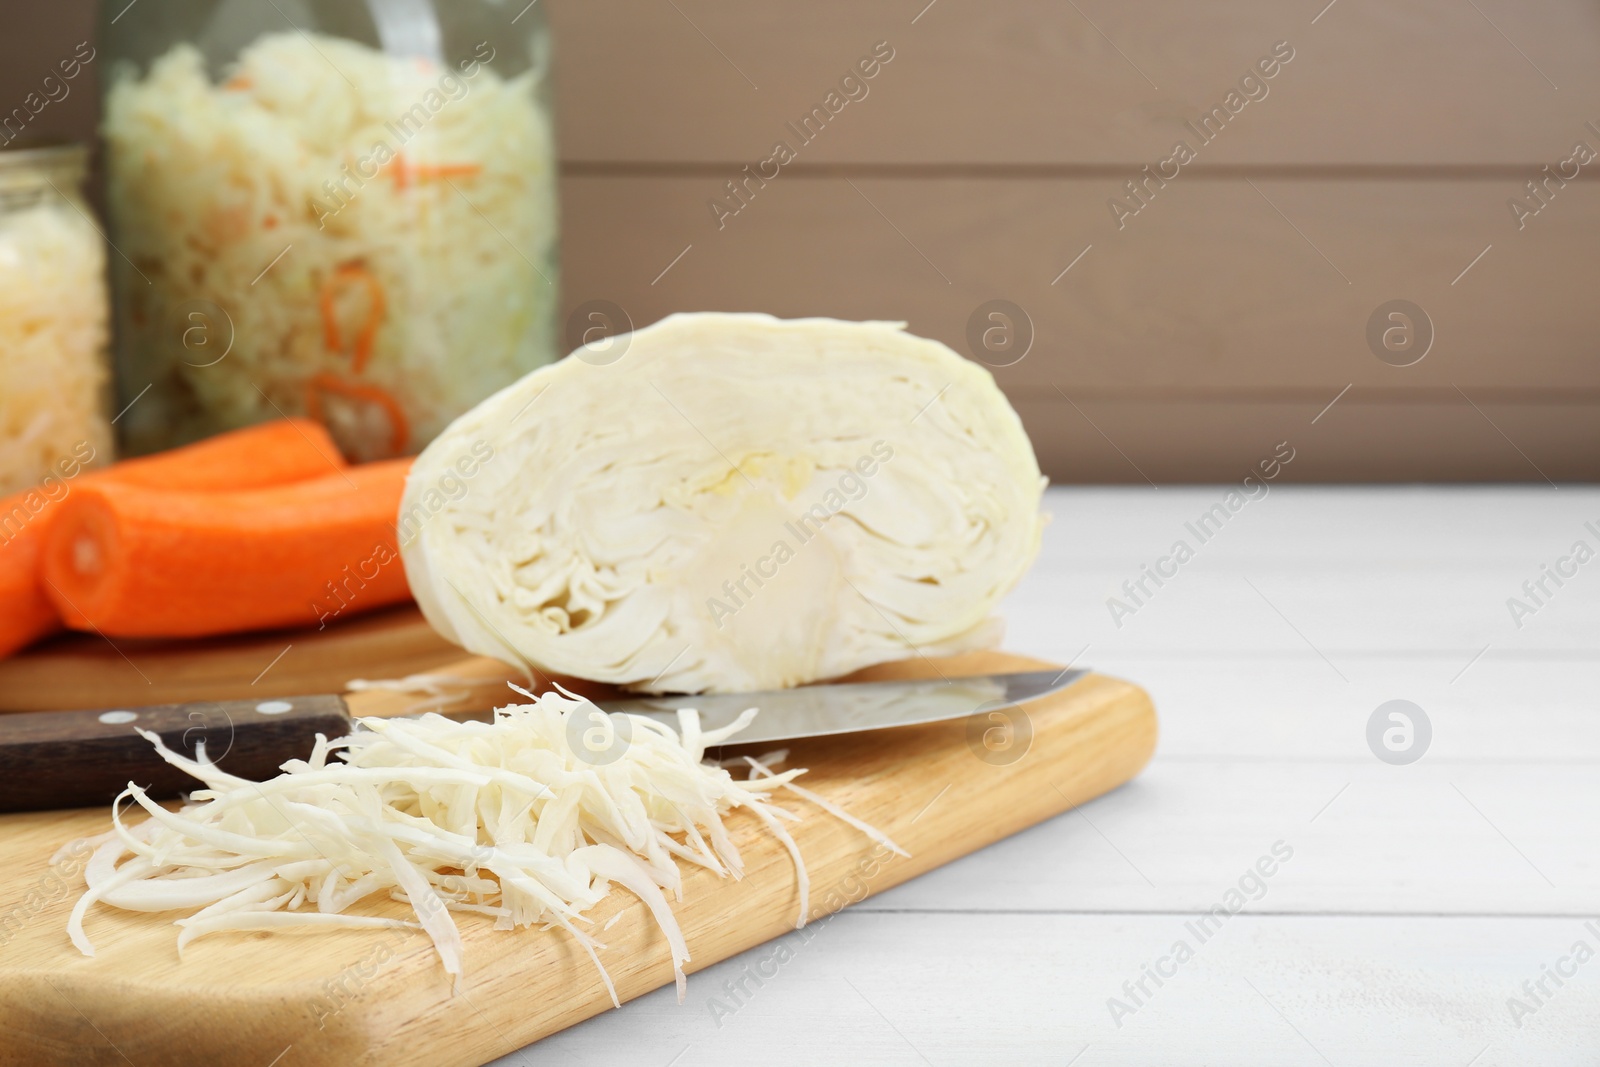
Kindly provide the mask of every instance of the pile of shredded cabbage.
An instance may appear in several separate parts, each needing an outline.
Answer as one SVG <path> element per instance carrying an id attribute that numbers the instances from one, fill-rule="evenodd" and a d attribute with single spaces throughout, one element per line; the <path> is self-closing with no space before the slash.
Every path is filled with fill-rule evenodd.
<path id="1" fill-rule="evenodd" d="M 417 449 L 482 397 L 554 357 L 556 225 L 554 132 L 540 102 L 542 68 L 505 79 L 485 63 L 468 76 L 458 68 L 474 56 L 400 56 L 330 35 L 286 32 L 264 35 L 244 49 L 222 80 L 212 81 L 200 50 L 182 42 L 154 61 L 142 77 L 118 73 L 107 92 L 104 123 L 114 238 L 134 266 L 117 259 L 129 305 L 119 325 L 129 349 L 129 396 L 153 380 L 156 386 L 122 421 L 133 450 L 146 451 L 284 414 L 308 413 L 308 390 L 337 441 L 352 458 L 370 459 Z M 404 440 L 394 449 L 394 409 L 403 412 Z M 193 327 L 212 332 L 207 348 Z"/>
<path id="2" fill-rule="evenodd" d="M 771 801 L 773 791 L 787 787 L 904 856 L 886 836 L 815 794 L 790 784 L 802 769 L 773 774 L 761 761 L 749 761 L 752 779 L 740 782 L 703 754 L 750 724 L 755 708 L 720 730 L 701 731 L 695 710 L 679 711 L 680 733 L 653 719 L 633 715 L 622 755 L 607 762 L 591 755 L 616 739 L 616 724 L 587 701 L 563 691 L 495 710 L 493 722 L 458 722 L 435 714 L 411 719 L 363 719 L 353 735 L 332 741 L 320 736 L 309 759 L 288 761 L 278 777 L 259 783 L 231 776 L 206 759 L 190 760 L 141 730 L 165 759 L 206 784 L 172 812 L 131 784 L 113 808 L 113 830 L 101 836 L 84 873 L 88 887 L 70 914 L 68 936 L 85 955 L 95 954 L 83 922 L 95 902 L 139 912 L 185 911 L 177 948 L 210 933 L 300 926 L 421 928 L 431 940 L 447 973 L 461 980 L 464 944 L 450 911 L 488 915 L 502 931 L 538 923 L 566 931 L 587 951 L 616 1004 L 616 990 L 595 951 L 604 945 L 584 930 L 586 913 L 618 883 L 643 900 L 668 941 L 681 1001 L 689 951 L 663 890 L 682 900 L 683 882 L 676 859 L 739 879 L 744 865 L 722 819 L 735 808 L 749 810 L 788 850 L 798 871 L 800 927 L 808 911 L 808 879 L 799 848 L 782 823 L 799 817 Z M 411 904 L 416 922 L 355 913 L 352 907 L 379 893 Z M 131 798 L 150 818 L 131 827 L 122 817 L 122 801 Z"/>
<path id="3" fill-rule="evenodd" d="M 27 489 L 58 471 L 65 461 L 82 456 L 85 442 L 96 456 L 110 457 L 110 429 L 105 409 L 107 324 L 108 314 L 103 275 L 105 264 L 101 239 L 88 219 L 58 200 L 46 199 L 0 218 L 0 496 Z"/>

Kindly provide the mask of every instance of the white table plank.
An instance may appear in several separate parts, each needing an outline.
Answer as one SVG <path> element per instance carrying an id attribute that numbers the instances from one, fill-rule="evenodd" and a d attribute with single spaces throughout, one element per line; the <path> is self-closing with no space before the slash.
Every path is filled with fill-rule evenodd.
<path id="1" fill-rule="evenodd" d="M 1418 652 L 1453 652 L 1444 665 L 1450 677 L 1487 644 L 1493 657 L 1552 650 L 1592 659 L 1600 654 L 1600 539 L 1584 523 L 1600 528 L 1600 489 L 1358 491 L 1282 487 L 1240 511 L 1204 545 L 1183 525 L 1224 497 L 1221 488 L 1142 490 L 1050 490 L 1046 505 L 1059 519 L 1047 528 L 1041 561 L 1005 604 L 1010 648 L 1058 658 L 1075 656 L 1087 644 L 1094 663 L 1126 655 L 1321 653 L 1338 665 L 1328 673 L 1335 682 L 1347 659 Z M 1581 538 L 1598 554 L 1559 588 L 1548 582 L 1543 604 L 1518 627 L 1505 603 L 1570 549 Z M 1121 587 L 1169 552 L 1180 537 L 1194 547 L 1196 555 L 1159 588 L 1148 578 L 1138 603 Z M 1106 601 L 1116 596 L 1135 611 L 1114 620 Z"/>
<path id="2" fill-rule="evenodd" d="M 1156 763 L 1128 787 L 861 903 L 865 910 L 1191 911 L 1208 909 L 1276 840 L 1294 849 L 1259 906 L 1279 913 L 1585 914 L 1600 902 L 1600 862 L 1575 843 L 1600 823 L 1600 781 L 1592 765 L 1380 765 L 1369 756 L 1364 763 L 1273 764 L 1208 761 Z"/>
<path id="3" fill-rule="evenodd" d="M 1584 521 L 1600 522 L 1600 487 L 1566 484 L 1558 490 L 1534 483 L 1520 486 L 1309 486 L 1277 484 L 1266 497 L 1246 503 L 1224 526 L 1224 533 L 1205 548 L 1205 553 L 1364 566 L 1394 562 L 1474 562 L 1491 559 L 1517 562 L 1532 553 L 1566 547 L 1568 535 L 1581 536 Z M 1184 533 L 1181 526 L 1224 498 L 1230 486 L 1102 487 L 1051 486 L 1043 506 L 1050 514 L 1045 563 L 1142 559 Z"/>
<path id="4" fill-rule="evenodd" d="M 1201 944 L 1179 916 L 870 915 L 846 912 L 804 942 L 790 934 L 791 956 L 779 964 L 769 944 L 691 976 L 684 1005 L 666 988 L 500 1061 L 500 1066 L 707 1063 L 911 1065 L 1053 1063 L 1084 1067 L 1272 1064 L 1276 1067 L 1427 1064 L 1515 1067 L 1593 1064 L 1594 1020 L 1600 1016 L 1600 962 L 1590 961 L 1518 1028 L 1512 1022 L 1505 1002 L 1580 939 L 1600 947 L 1600 938 L 1575 919 L 1364 919 L 1236 915 Z M 1168 954 L 1177 940 L 1186 940 L 1195 953 L 1174 974 L 1136 1005 L 1123 986 Z M 770 975 L 759 988 L 747 978 L 737 1006 L 725 987 L 758 968 Z M 1117 1025 L 1107 1002 L 1113 996 L 1136 1008 Z"/>
<path id="5" fill-rule="evenodd" d="M 1277 761 L 1374 761 L 1365 738 L 1366 721 L 1381 703 L 1405 698 L 1422 708 L 1434 728 L 1424 764 L 1525 761 L 1573 762 L 1600 760 L 1600 660 L 1554 664 L 1484 658 L 1451 683 L 1460 666 L 1454 662 L 1411 658 L 1362 661 L 1349 686 L 1330 679 L 1326 666 L 1318 659 L 1093 659 L 1093 663 L 1121 677 L 1137 680 L 1153 696 L 1162 724 L 1157 760 L 1210 758 Z"/>
<path id="6" fill-rule="evenodd" d="M 1600 559 L 1518 626 L 1506 604 L 1538 570 L 1537 556 L 1522 564 L 1493 562 L 1414 567 L 1401 563 L 1359 570 L 1315 570 L 1290 562 L 1240 562 L 1197 557 L 1173 579 L 1137 604 L 1120 586 L 1140 577 L 1139 566 L 1157 560 L 1155 554 L 1119 567 L 1104 565 L 1045 571 L 1037 579 L 1059 590 L 1058 598 L 1006 606 L 1010 647 L 1056 658 L 1077 656 L 1088 644 L 1090 659 L 1132 654 L 1319 654 L 1331 662 L 1327 678 L 1338 682 L 1358 671 L 1351 660 L 1416 652 L 1451 652 L 1441 659 L 1449 677 L 1489 644 L 1496 657 L 1553 650 L 1593 659 L 1600 644 Z M 1111 599 L 1135 610 L 1112 617 Z"/>

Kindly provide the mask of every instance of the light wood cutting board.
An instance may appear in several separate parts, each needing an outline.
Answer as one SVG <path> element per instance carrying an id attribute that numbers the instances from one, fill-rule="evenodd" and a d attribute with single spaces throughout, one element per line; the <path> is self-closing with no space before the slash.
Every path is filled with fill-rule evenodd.
<path id="1" fill-rule="evenodd" d="M 172 914 L 130 914 L 96 906 L 86 924 L 98 957 L 79 956 L 64 934 L 67 915 L 81 887 L 81 866 L 69 860 L 51 868 L 48 860 L 62 843 L 106 828 L 104 810 L 0 816 L 0 1065 L 186 1065 L 480 1065 L 611 1007 L 594 965 L 565 934 L 554 930 L 495 931 L 484 916 L 459 915 L 465 944 L 465 988 L 458 995 L 420 932 L 358 931 L 223 934 L 194 943 L 178 961 Z M 1093 674 L 1061 692 L 1030 704 L 1008 751 L 985 745 L 981 718 L 797 742 L 789 765 L 809 767 L 804 784 L 887 832 L 912 854 L 909 860 L 886 854 L 860 833 L 797 797 L 779 797 L 804 819 L 791 827 L 810 871 L 812 921 L 1113 789 L 1137 775 L 1155 749 L 1156 719 L 1148 696 L 1130 683 Z M 674 906 L 696 970 L 794 930 L 799 904 L 794 868 L 785 850 L 744 813 L 729 820 L 748 869 L 742 882 L 727 881 L 699 868 L 685 869 L 685 899 Z M 609 947 L 600 954 L 624 1001 L 673 981 L 665 942 L 642 903 L 618 888 L 593 913 L 597 929 L 622 914 L 599 938 Z M 857 679 L 968 674 L 1049 666 L 1004 653 L 979 653 L 937 661 L 918 660 L 863 670 Z M 362 712 L 400 712 L 409 697 L 371 697 Z M 685 1012 L 703 1010 L 706 995 L 691 975 Z M 406 906 L 388 901 L 375 912 L 406 917 Z M 1032 738 L 1020 759 L 1015 738 L 1030 727 Z M 479 674 L 494 675 L 494 665 L 479 661 Z"/>

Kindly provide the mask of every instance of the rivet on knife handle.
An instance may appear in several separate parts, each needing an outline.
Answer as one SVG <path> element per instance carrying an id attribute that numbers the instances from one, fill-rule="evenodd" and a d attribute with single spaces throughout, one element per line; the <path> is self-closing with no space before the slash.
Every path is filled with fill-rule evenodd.
<path id="1" fill-rule="evenodd" d="M 157 733 L 169 749 L 192 757 L 202 743 L 208 758 L 229 773 L 257 781 L 273 777 L 284 760 L 309 757 L 317 732 L 332 738 L 349 733 L 352 722 L 341 697 L 328 695 L 245 701 L 202 702 L 93 711 L 49 711 L 0 715 L 0 811 L 27 811 L 109 804 L 131 781 L 147 789 L 153 798 L 170 798 L 202 787 L 201 783 L 163 761 L 151 743 L 135 733 L 136 727 Z"/>

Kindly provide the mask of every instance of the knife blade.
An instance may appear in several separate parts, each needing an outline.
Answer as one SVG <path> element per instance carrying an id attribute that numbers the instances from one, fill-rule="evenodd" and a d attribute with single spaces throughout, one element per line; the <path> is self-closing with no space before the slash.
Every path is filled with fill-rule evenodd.
<path id="1" fill-rule="evenodd" d="M 823 736 L 939 721 L 1034 700 L 1068 686 L 1088 670 L 1072 669 L 980 675 L 944 679 L 823 684 L 756 693 L 632 698 L 596 701 L 600 710 L 643 715 L 678 728 L 677 709 L 691 707 L 698 710 L 702 729 L 711 730 L 730 724 L 747 708 L 759 708 L 755 721 L 735 736 L 734 743 L 740 744 Z"/>
<path id="2" fill-rule="evenodd" d="M 56 809 L 109 803 L 133 780 L 156 799 L 170 798 L 198 787 L 196 780 L 162 760 L 137 730 L 156 733 L 169 749 L 193 757 L 200 746 L 223 771 L 258 782 L 274 776 L 284 761 L 308 756 L 318 732 L 333 739 L 360 727 L 341 696 L 328 694 L 254 701 L 213 701 L 102 710 L 29 712 L 0 715 L 0 812 Z M 755 721 L 733 740 L 740 744 L 850 733 L 952 719 L 1025 703 L 1061 690 L 1088 672 L 1085 668 L 968 676 L 949 679 L 823 684 L 763 692 L 595 700 L 594 709 L 613 715 L 613 738 L 629 738 L 628 715 L 641 715 L 678 729 L 678 708 L 696 708 L 705 731 L 727 725 L 748 708 L 759 708 Z M 451 719 L 488 721 L 492 710 L 447 712 Z"/>

